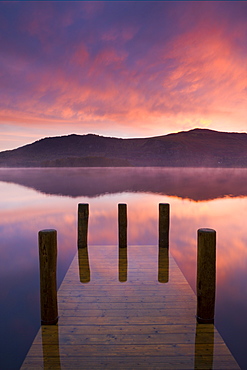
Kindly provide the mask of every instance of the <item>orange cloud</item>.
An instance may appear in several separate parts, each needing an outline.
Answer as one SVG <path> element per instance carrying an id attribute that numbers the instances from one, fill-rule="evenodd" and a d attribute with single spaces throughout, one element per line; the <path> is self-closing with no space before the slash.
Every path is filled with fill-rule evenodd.
<path id="1" fill-rule="evenodd" d="M 230 4 L 222 3 L 217 5 L 206 2 L 202 3 L 162 3 L 155 6 L 150 3 L 140 4 L 96 4 L 84 3 L 62 4 L 59 10 L 56 4 L 32 4 L 18 23 L 12 26 L 11 21 L 2 24 L 5 36 L 9 32 L 9 43 L 1 41 L 2 69 L 0 97 L 0 120 L 10 125 L 14 123 L 24 127 L 41 127 L 46 130 L 52 126 L 56 129 L 67 127 L 68 132 L 83 130 L 93 127 L 91 131 L 101 133 L 108 132 L 111 127 L 124 136 L 133 134 L 141 136 L 161 134 L 197 127 L 208 127 L 213 129 L 234 131 L 246 130 L 246 95 L 247 75 L 246 71 L 244 41 L 246 30 L 246 22 L 230 12 Z M 240 2 L 235 4 L 239 12 L 246 5 Z M 17 33 L 24 47 L 20 49 L 16 41 Z M 127 17 L 132 7 L 134 11 L 131 17 Z M 123 8 L 121 18 L 118 7 Z M 141 18 L 139 8 L 144 9 Z M 39 47 L 33 47 L 34 40 Z"/>

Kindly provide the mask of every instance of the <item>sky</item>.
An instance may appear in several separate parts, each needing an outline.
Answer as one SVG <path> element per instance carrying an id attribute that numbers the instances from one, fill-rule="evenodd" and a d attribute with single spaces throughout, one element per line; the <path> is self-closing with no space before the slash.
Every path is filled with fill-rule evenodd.
<path id="1" fill-rule="evenodd" d="M 101 1 L 69 2 L 50 1 L 40 2 L 8 2 L 0 2 L 0 151 L 15 148 L 48 136 L 59 136 L 73 133 L 80 134 L 93 133 L 106 136 L 125 137 L 149 137 L 192 129 L 197 127 L 230 132 L 247 132 L 247 1 L 196 1 L 168 2 L 136 1 L 108 2 Z"/>

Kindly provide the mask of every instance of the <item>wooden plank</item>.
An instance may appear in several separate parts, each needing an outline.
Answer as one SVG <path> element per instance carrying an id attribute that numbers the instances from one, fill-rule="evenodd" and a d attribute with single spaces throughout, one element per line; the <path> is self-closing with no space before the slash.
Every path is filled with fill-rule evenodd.
<path id="1" fill-rule="evenodd" d="M 104 296 L 113 297 L 117 297 L 122 295 L 127 290 L 121 289 L 101 289 L 99 288 L 97 293 L 95 289 L 90 290 L 82 288 L 83 289 L 72 289 L 74 288 L 68 289 L 66 288 L 57 295 L 60 296 L 65 296 L 69 297 L 72 296 L 79 297 L 83 298 L 85 296 L 89 296 L 106 297 Z M 164 299 L 168 296 L 172 296 L 174 297 L 181 293 L 184 297 L 189 296 L 192 294 L 190 290 L 185 288 L 185 289 L 179 287 L 176 292 L 169 287 L 165 292 L 160 291 L 160 299 Z M 151 289 L 140 289 L 129 289 L 127 294 L 132 295 L 130 294 L 136 295 L 140 298 L 149 296 L 150 297 L 156 297 L 158 289 L 155 291 Z"/>
<path id="2" fill-rule="evenodd" d="M 51 357 L 44 359 L 43 356 L 37 357 L 32 357 L 30 356 L 25 363 L 25 370 L 42 369 L 79 369 L 124 369 L 122 370 L 131 369 L 163 370 L 165 369 L 169 370 L 178 369 L 176 370 L 187 369 L 206 369 L 204 370 L 213 369 L 218 370 L 239 369 L 239 367 L 232 364 L 232 356 L 221 357 L 215 356 L 213 359 L 209 357 L 193 357 L 185 356 L 176 358 L 167 356 L 165 364 L 163 357 L 159 357 L 155 356 L 151 358 L 148 358 L 144 356 L 140 357 L 129 357 L 129 358 L 117 356 L 113 358 L 106 356 L 99 358 L 85 357 L 67 358 L 65 357 L 61 360 L 56 357 Z"/>
<path id="3" fill-rule="evenodd" d="M 60 325 L 59 328 L 56 326 L 46 326 L 42 327 L 42 337 L 45 335 L 54 337 L 53 336 L 57 335 L 58 330 L 60 335 L 64 335 L 72 333 L 75 335 L 77 334 L 84 335 L 93 334 L 93 335 L 97 334 L 102 335 L 111 333 L 115 335 L 120 335 L 133 334 L 137 335 L 142 334 L 146 335 L 161 334 L 175 334 L 186 333 L 192 335 L 194 338 L 197 334 L 197 342 L 200 342 L 200 339 L 204 340 L 205 336 L 211 336 L 215 342 L 218 337 L 222 342 L 222 339 L 215 327 L 212 324 L 208 325 L 197 325 L 195 328 L 195 325 L 184 325 L 174 324 L 171 329 L 171 325 L 142 325 L 124 326 L 118 325 L 101 326 L 85 324 L 86 325 L 79 325 L 70 326 Z M 37 340 L 41 336 L 37 336 Z"/>
<path id="4" fill-rule="evenodd" d="M 91 324 L 94 325 L 122 325 L 143 325 L 143 324 L 147 325 L 151 324 L 152 325 L 157 325 L 157 323 L 164 325 L 174 325 L 174 321 L 176 320 L 176 324 L 182 324 L 190 318 L 190 316 L 184 317 L 186 316 L 180 316 L 176 318 L 174 317 L 165 317 L 167 316 L 162 317 L 158 320 L 152 317 L 110 317 L 107 316 L 103 317 L 97 317 L 91 319 Z M 60 316 L 60 325 L 83 325 L 89 323 L 89 318 L 87 317 L 83 318 Z"/>
<path id="5" fill-rule="evenodd" d="M 107 316 L 110 317 L 127 317 L 131 316 L 133 318 L 138 317 L 142 317 L 142 318 L 151 316 L 160 318 L 164 316 L 169 317 L 175 317 L 180 316 L 185 317 L 189 317 L 195 314 L 194 308 L 190 309 L 184 308 L 182 312 L 179 308 L 167 309 L 164 315 L 164 309 L 154 309 L 156 310 L 148 309 L 141 309 L 137 306 L 136 308 L 127 309 L 123 310 L 119 309 L 118 310 L 112 309 L 106 309 L 102 310 L 96 309 L 95 310 L 91 309 L 87 310 L 73 309 L 60 309 L 60 315 L 64 317 L 72 317 L 70 316 L 79 317 L 86 317 L 90 318 L 91 317 L 98 318 Z"/>
<path id="6" fill-rule="evenodd" d="M 111 309 L 118 310 L 127 310 L 125 309 L 132 310 L 142 309 L 149 310 L 161 310 L 164 315 L 164 309 L 168 310 L 175 309 L 182 309 L 180 308 L 188 309 L 190 308 L 194 310 L 194 302 L 192 301 L 188 303 L 185 301 L 168 301 L 162 302 L 158 301 L 153 303 L 149 302 L 140 302 L 142 303 L 136 302 L 106 302 L 83 302 L 78 301 L 74 302 L 66 302 L 66 305 L 60 304 L 61 309 L 70 310 L 74 309 L 75 310 L 81 310 L 85 311 L 90 310 L 107 310 L 105 309 L 113 310 Z M 61 315 L 61 310 L 60 313 Z"/>
<path id="7" fill-rule="evenodd" d="M 75 257 L 58 293 L 59 323 L 54 326 L 43 326 L 38 333 L 23 364 L 22 369 L 118 369 L 240 369 L 213 324 L 197 324 L 195 316 L 196 308 L 196 297 L 171 255 L 165 269 L 158 261 L 158 252 L 156 246 L 138 247 L 128 247 L 127 256 L 127 263 L 121 264 L 121 273 L 127 276 L 127 282 L 118 282 L 118 249 L 114 246 L 100 247 L 89 247 L 87 254 L 84 250 Z M 161 283 L 157 281 L 164 276 L 169 281 Z"/>
<path id="8" fill-rule="evenodd" d="M 137 296 L 124 296 L 118 295 L 110 297 L 110 302 L 108 296 L 87 296 L 79 294 L 77 296 L 69 295 L 69 293 L 64 294 L 60 292 L 59 297 L 59 305 L 62 307 L 63 304 L 76 303 L 88 304 L 97 303 L 103 304 L 109 302 L 109 304 L 120 303 L 127 304 L 131 304 L 139 302 L 140 305 L 147 303 L 154 304 L 163 304 L 164 309 L 167 304 L 181 305 L 182 308 L 186 301 L 188 306 L 192 304 L 195 305 L 195 297 L 190 295 L 176 295 L 172 294 L 165 296 L 163 300 L 158 296 L 152 296 L 152 300 L 150 300 L 150 296 L 141 297 Z"/>
<path id="9" fill-rule="evenodd" d="M 86 332 L 86 333 L 82 330 L 76 334 L 72 330 L 66 333 L 60 334 L 60 338 L 59 345 L 72 345 L 75 343 L 79 345 L 88 344 L 111 344 L 115 345 L 128 344 L 133 344 L 137 343 L 140 345 L 146 345 L 153 344 L 157 345 L 162 344 L 171 344 L 169 345 L 194 343 L 194 337 L 189 333 L 165 333 L 141 334 L 131 333 L 121 334 L 123 333 L 113 334 L 111 329 L 108 334 L 105 332 L 102 334 L 97 334 L 93 333 L 93 329 Z M 56 336 L 47 333 L 46 335 L 42 334 L 42 340 L 48 345 L 56 344 Z M 211 334 L 205 333 L 202 339 L 200 344 L 204 345 L 206 343 L 211 345 Z M 222 343 L 222 337 L 218 336 L 214 339 L 214 343 Z M 36 344 L 40 344 L 41 342 L 37 340 Z"/>
<path id="10" fill-rule="evenodd" d="M 141 344 L 131 344 L 109 345 L 109 343 L 99 344 L 80 344 L 76 343 L 68 344 L 70 343 L 63 344 L 59 343 L 59 351 L 60 357 L 74 357 L 81 356 L 79 357 L 87 356 L 98 357 L 105 356 L 106 352 L 108 357 L 115 356 L 143 356 L 144 352 L 146 357 L 159 356 L 164 356 L 164 352 L 168 356 L 172 356 L 176 357 L 181 356 L 194 356 L 194 354 L 203 356 L 212 355 L 214 350 L 216 351 L 218 356 L 224 356 L 231 353 L 225 353 L 225 347 L 224 343 L 208 344 L 206 346 L 203 344 L 197 346 L 196 353 L 191 345 L 186 343 L 182 344 L 147 344 L 149 345 Z M 57 345 L 43 344 L 43 348 L 39 345 L 34 344 L 31 348 L 30 355 L 35 356 L 41 356 L 45 352 L 46 357 L 53 357 L 57 355 Z"/>

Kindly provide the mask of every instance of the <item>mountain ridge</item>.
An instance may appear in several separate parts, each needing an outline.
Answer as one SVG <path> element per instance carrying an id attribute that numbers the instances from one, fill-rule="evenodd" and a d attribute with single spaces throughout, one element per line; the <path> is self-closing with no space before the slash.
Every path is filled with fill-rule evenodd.
<path id="1" fill-rule="evenodd" d="M 11 150 L 0 152 L 0 167 L 107 167 L 112 166 L 116 167 L 129 166 L 144 167 L 148 166 L 173 167 L 247 167 L 247 133 L 230 132 L 223 132 L 206 129 L 195 128 L 191 130 L 159 136 L 144 138 L 120 138 L 103 136 L 91 133 L 83 135 L 72 134 L 61 136 L 42 138 L 30 144 Z"/>

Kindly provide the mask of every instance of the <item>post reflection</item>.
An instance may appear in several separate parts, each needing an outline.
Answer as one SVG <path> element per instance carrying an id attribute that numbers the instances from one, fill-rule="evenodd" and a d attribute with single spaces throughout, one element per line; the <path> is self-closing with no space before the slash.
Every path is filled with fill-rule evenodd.
<path id="1" fill-rule="evenodd" d="M 80 282 L 82 283 L 86 283 L 90 282 L 90 269 L 88 252 L 88 248 L 79 248 L 78 251 L 78 260 L 79 270 Z"/>
<path id="2" fill-rule="evenodd" d="M 59 338 L 58 325 L 51 325 L 47 326 L 42 326 L 41 328 L 42 334 L 42 338 L 43 360 L 43 369 L 47 370 L 50 369 L 55 369 L 60 370 L 61 368 L 60 358 L 59 345 Z M 51 347 L 52 349 L 52 357 L 51 354 Z"/>
<path id="3" fill-rule="evenodd" d="M 198 322 L 196 326 L 195 345 L 194 368 L 195 369 L 199 369 L 203 368 L 208 370 L 213 369 L 214 353 L 214 324 L 198 324 Z"/>
<path id="4" fill-rule="evenodd" d="M 119 252 L 119 271 L 118 269 L 119 275 L 119 282 L 126 282 L 127 280 L 127 266 L 128 262 L 127 257 L 127 247 L 122 247 L 124 248 L 118 248 Z"/>
<path id="5" fill-rule="evenodd" d="M 158 281 L 161 283 L 168 283 L 169 279 L 169 249 L 167 248 L 158 247 Z"/>

